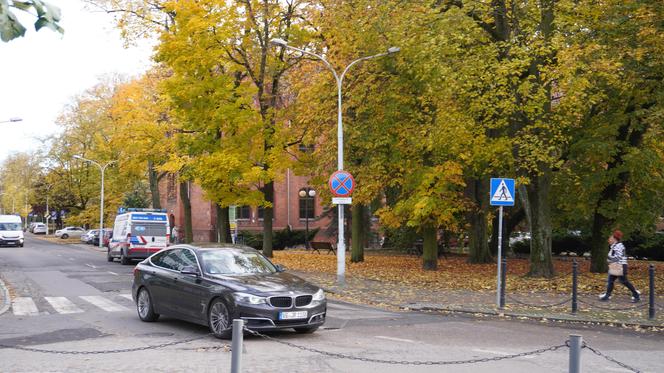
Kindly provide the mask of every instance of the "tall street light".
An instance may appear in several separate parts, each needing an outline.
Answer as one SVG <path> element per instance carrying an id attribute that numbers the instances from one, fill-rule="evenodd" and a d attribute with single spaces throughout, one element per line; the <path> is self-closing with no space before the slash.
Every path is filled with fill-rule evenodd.
<path id="1" fill-rule="evenodd" d="M 313 188 L 305 187 L 300 189 L 298 193 L 301 198 L 304 198 L 305 206 L 305 249 L 308 250 L 310 249 L 309 240 L 309 200 L 313 200 L 317 192 Z M 313 208 L 315 211 L 315 203 Z"/>
<path id="2" fill-rule="evenodd" d="M 338 171 L 343 170 L 343 133 L 342 110 L 342 88 L 343 78 L 351 67 L 359 62 L 385 56 L 396 53 L 400 51 L 400 47 L 391 47 L 385 52 L 374 55 L 362 57 L 355 60 L 348 64 L 340 76 L 331 64 L 323 57 L 317 54 L 298 48 L 288 45 L 287 41 L 277 38 L 273 38 L 270 42 L 275 45 L 297 51 L 314 57 L 322 61 L 333 74 L 336 80 L 338 95 L 338 126 L 337 130 L 338 148 Z M 340 285 L 345 283 L 345 253 L 346 247 L 344 233 L 344 204 L 338 204 L 338 234 L 337 257 L 337 281 Z"/>
<path id="3" fill-rule="evenodd" d="M 116 160 L 110 161 L 103 165 L 100 164 L 92 160 L 83 157 L 78 155 L 74 155 L 73 158 L 82 160 L 93 164 L 100 168 L 101 176 L 100 209 L 100 222 L 99 235 L 100 233 L 99 247 L 102 248 L 103 246 L 103 226 L 104 196 L 104 179 L 105 169 L 110 165 L 118 161 Z"/>
<path id="4" fill-rule="evenodd" d="M 4 120 L 0 121 L 0 123 L 20 122 L 21 121 L 24 119 L 17 117 L 12 117 L 7 120 Z"/>

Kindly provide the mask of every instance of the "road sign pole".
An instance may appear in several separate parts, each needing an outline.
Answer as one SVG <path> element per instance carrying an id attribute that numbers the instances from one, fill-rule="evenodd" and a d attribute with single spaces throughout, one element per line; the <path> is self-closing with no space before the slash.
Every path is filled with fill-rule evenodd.
<path id="1" fill-rule="evenodd" d="M 503 213 L 503 206 L 500 206 L 499 209 L 498 237 L 497 262 L 497 277 L 496 304 L 499 309 L 501 305 L 500 299 L 501 279 L 501 271 L 502 249 L 502 235 Z"/>

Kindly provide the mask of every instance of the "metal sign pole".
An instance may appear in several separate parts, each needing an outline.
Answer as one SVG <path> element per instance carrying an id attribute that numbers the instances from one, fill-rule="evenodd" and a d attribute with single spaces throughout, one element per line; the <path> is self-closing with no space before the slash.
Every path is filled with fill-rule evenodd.
<path id="1" fill-rule="evenodd" d="M 498 236 L 497 262 L 497 277 L 496 304 L 499 309 L 501 304 L 500 301 L 501 277 L 501 271 L 502 249 L 502 235 L 503 213 L 503 206 L 499 206 L 499 211 Z"/>

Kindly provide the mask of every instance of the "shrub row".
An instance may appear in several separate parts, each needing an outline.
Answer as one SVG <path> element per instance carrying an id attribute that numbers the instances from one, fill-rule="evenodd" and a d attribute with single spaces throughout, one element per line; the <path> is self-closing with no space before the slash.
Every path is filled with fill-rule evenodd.
<path id="1" fill-rule="evenodd" d="M 306 230 L 293 230 L 286 228 L 286 229 L 273 231 L 273 250 L 282 250 L 288 247 L 292 247 L 305 244 L 305 240 Z M 263 232 L 245 231 L 240 231 L 238 238 L 239 242 L 258 250 L 262 250 L 263 236 Z M 312 241 L 319 229 L 309 229 L 309 241 Z"/>

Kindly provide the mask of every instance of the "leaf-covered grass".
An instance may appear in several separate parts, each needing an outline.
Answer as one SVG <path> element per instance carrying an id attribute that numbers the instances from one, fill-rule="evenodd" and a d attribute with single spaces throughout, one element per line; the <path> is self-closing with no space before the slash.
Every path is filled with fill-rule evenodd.
<path id="1" fill-rule="evenodd" d="M 454 256 L 438 260 L 438 271 L 426 271 L 421 269 L 421 258 L 407 255 L 395 255 L 376 253 L 366 253 L 364 263 L 350 263 L 349 259 L 346 266 L 347 277 L 352 277 L 385 282 L 398 283 L 422 289 L 457 290 L 494 290 L 496 285 L 496 264 L 469 264 L 464 256 Z M 570 293 L 572 284 L 572 259 L 554 261 L 556 276 L 549 279 L 527 277 L 528 263 L 527 259 L 508 259 L 507 270 L 507 290 L 513 292 L 543 292 Z M 289 269 L 303 272 L 336 274 L 336 256 L 299 251 L 274 251 L 274 261 L 285 266 Z M 606 274 L 589 273 L 590 261 L 579 258 L 579 293 L 600 292 L 604 290 L 606 279 Z M 629 278 L 643 294 L 648 286 L 648 262 L 638 261 L 630 261 L 629 270 Z M 656 284 L 660 289 L 664 284 L 664 263 L 656 262 Z M 620 284 L 616 283 L 618 291 L 622 291 Z"/>

